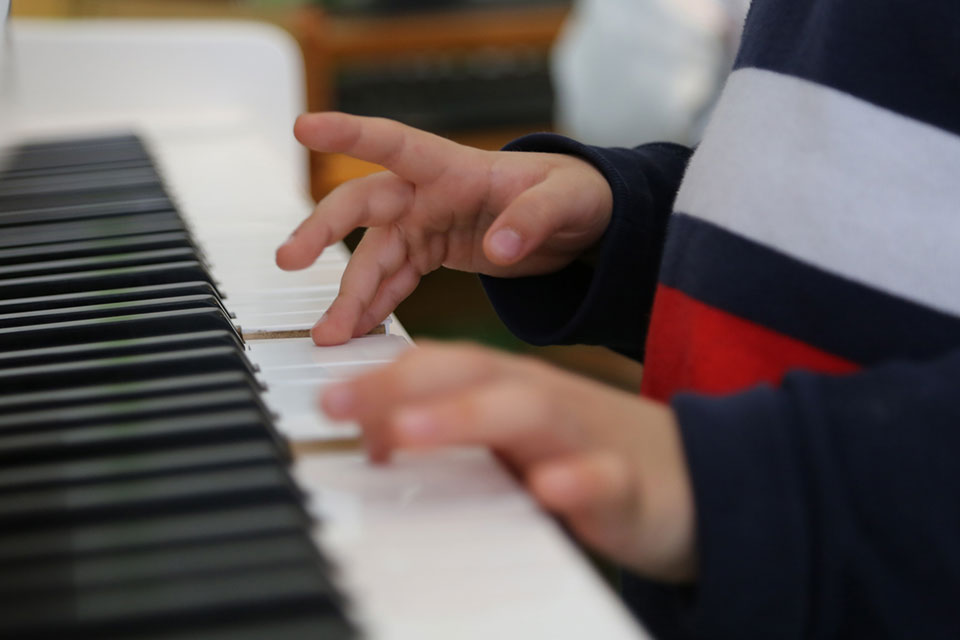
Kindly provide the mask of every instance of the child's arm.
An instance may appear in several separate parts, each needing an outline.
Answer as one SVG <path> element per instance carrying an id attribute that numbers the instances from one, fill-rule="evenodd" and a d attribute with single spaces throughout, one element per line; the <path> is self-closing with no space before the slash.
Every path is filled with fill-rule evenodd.
<path id="1" fill-rule="evenodd" d="M 802 372 L 788 375 L 780 389 L 765 387 L 727 397 L 679 396 L 673 401 L 692 475 L 693 491 L 697 507 L 700 574 L 697 596 L 685 613 L 712 637 L 842 638 L 960 638 L 960 463 L 960 350 L 934 361 L 890 364 L 849 376 L 828 376 Z"/>
<path id="2" fill-rule="evenodd" d="M 396 448 L 468 444 L 489 444 L 517 466 L 542 504 L 564 517 L 583 540 L 643 574 L 664 581 L 697 581 L 692 589 L 652 584 L 645 595 L 657 608 L 645 611 L 653 629 L 667 637 L 753 638 L 960 637 L 957 599 L 960 588 L 960 404 L 957 400 L 960 351 L 930 363 L 896 364 L 842 377 L 797 373 L 788 376 L 781 389 L 763 387 L 726 397 L 678 396 L 671 409 L 523 359 L 470 347 L 429 345 L 405 355 L 397 363 L 330 390 L 322 401 L 330 415 L 361 420 L 372 457 L 383 460 Z"/>

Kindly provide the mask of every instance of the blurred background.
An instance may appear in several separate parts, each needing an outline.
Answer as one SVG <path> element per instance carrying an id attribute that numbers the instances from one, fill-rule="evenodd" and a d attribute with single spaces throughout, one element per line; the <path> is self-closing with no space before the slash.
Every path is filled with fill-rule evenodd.
<path id="1" fill-rule="evenodd" d="M 557 131 L 593 144 L 632 146 L 657 139 L 695 144 L 732 62 L 748 0 L 239 0 L 13 0 L 13 15 L 56 18 L 121 17 L 146 18 L 247 19 L 271 22 L 288 31 L 302 47 L 309 110 L 335 110 L 393 118 L 473 146 L 496 150 L 514 138 L 532 131 Z M 501 325 L 473 275 L 441 270 L 425 278 L 418 290 L 396 312 L 412 337 L 469 339 L 510 350 L 531 353 L 565 367 L 634 391 L 639 387 L 641 366 L 604 349 L 592 347 L 533 348 L 519 342 Z M 311 193 L 317 200 L 343 181 L 381 169 L 341 155 L 310 155 Z M 346 240 L 351 249 L 360 238 L 357 232 Z"/>

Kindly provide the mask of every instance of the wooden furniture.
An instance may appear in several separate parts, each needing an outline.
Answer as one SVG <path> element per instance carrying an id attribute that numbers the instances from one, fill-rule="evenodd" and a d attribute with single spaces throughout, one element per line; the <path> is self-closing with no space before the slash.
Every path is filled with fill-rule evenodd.
<path id="1" fill-rule="evenodd" d="M 326 110 L 337 106 L 337 75 L 339 70 L 351 65 L 374 64 L 401 64 L 405 61 L 441 56 L 466 56 L 479 51 L 521 51 L 545 55 L 559 32 L 567 12 L 565 6 L 448 11 L 368 17 L 331 15 L 318 10 L 305 10 L 299 13 L 292 27 L 303 49 L 307 74 L 308 107 L 312 110 Z M 313 194 L 319 198 L 342 181 L 378 170 L 376 166 L 339 156 L 320 156 L 316 153 L 312 158 Z M 531 130 L 550 128 L 549 120 L 537 123 L 461 131 L 435 131 L 464 144 L 495 150 L 510 140 Z"/>

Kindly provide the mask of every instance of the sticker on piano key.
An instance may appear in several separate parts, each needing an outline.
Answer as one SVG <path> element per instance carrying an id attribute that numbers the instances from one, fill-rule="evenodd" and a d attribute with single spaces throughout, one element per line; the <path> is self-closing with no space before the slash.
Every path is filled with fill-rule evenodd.
<path id="1" fill-rule="evenodd" d="M 253 314 L 242 312 L 237 312 L 236 319 L 245 339 L 252 340 L 265 337 L 290 337 L 306 335 L 323 312 L 311 311 L 309 312 L 289 312 L 273 314 Z"/>

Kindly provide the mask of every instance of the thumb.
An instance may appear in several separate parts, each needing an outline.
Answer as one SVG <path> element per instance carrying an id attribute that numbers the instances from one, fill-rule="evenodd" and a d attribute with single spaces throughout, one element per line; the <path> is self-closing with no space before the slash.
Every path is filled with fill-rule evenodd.
<path id="1" fill-rule="evenodd" d="M 627 563 L 634 560 L 640 519 L 638 493 L 632 473 L 622 458 L 610 452 L 593 452 L 544 463 L 533 470 L 529 478 L 530 490 L 547 509 L 563 517 L 580 539 L 599 551 Z"/>
<path id="2" fill-rule="evenodd" d="M 593 452 L 571 456 L 541 464 L 531 472 L 530 481 L 532 491 L 548 509 L 569 517 L 581 516 L 596 520 L 598 524 L 609 524 L 630 518 L 635 510 L 636 493 L 631 474 L 624 460 L 614 454 L 606 452 Z"/>
<path id="3" fill-rule="evenodd" d="M 696 578 L 697 564 L 692 528 L 689 535 L 684 535 L 675 518 L 657 511 L 643 495 L 639 480 L 625 458 L 612 452 L 592 452 L 544 463 L 531 471 L 528 481 L 532 492 L 544 507 L 561 516 L 580 539 L 600 552 L 653 578 L 673 582 L 688 582 Z"/>
<path id="4" fill-rule="evenodd" d="M 565 189 L 556 184 L 556 180 L 547 180 L 525 191 L 516 198 L 504 209 L 486 232 L 483 242 L 483 251 L 488 260 L 496 265 L 505 266 L 514 264 L 531 254 L 568 222 L 570 212 L 569 201 L 564 194 Z"/>

